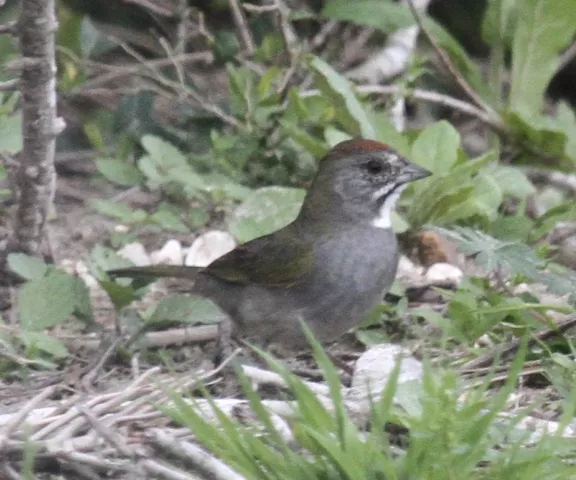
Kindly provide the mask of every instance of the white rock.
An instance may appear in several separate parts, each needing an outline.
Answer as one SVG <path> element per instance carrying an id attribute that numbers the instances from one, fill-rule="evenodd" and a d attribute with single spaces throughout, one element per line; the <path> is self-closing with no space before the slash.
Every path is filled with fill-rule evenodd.
<path id="1" fill-rule="evenodd" d="M 115 225 L 114 230 L 115 232 L 120 233 L 126 233 L 129 231 L 129 227 L 125 225 L 119 224 L 117 225 Z"/>
<path id="2" fill-rule="evenodd" d="M 76 272 L 80 279 L 82 279 L 88 288 L 96 288 L 99 284 L 97 280 L 90 274 L 88 266 L 82 261 L 78 261 L 75 265 Z"/>
<path id="3" fill-rule="evenodd" d="M 345 398 L 348 407 L 353 414 L 355 421 L 365 421 L 369 419 L 374 402 L 379 401 L 394 370 L 398 361 L 401 360 L 398 382 L 395 399 L 396 402 L 401 398 L 406 402 L 410 396 L 410 401 L 416 405 L 419 401 L 420 389 L 419 385 L 423 377 L 423 367 L 421 362 L 412 356 L 400 346 L 391 344 L 382 344 L 374 346 L 362 354 L 356 363 L 352 379 L 352 385 L 345 393 Z M 401 390 L 404 383 L 416 383 L 415 387 L 405 391 Z"/>
<path id="4" fill-rule="evenodd" d="M 182 246 L 180 242 L 175 239 L 171 239 L 159 250 L 155 251 L 150 254 L 150 259 L 152 264 L 161 264 L 178 265 L 182 265 L 183 261 L 183 257 Z"/>
<path id="5" fill-rule="evenodd" d="M 129 260 L 137 266 L 145 266 L 150 265 L 150 259 L 144 247 L 141 243 L 137 242 L 127 244 L 121 249 L 117 252 L 119 256 Z"/>
<path id="6" fill-rule="evenodd" d="M 414 264 L 408 257 L 402 255 L 399 260 L 397 272 L 397 278 L 403 280 L 412 280 L 415 278 L 421 277 L 423 274 L 423 268 Z"/>
<path id="7" fill-rule="evenodd" d="M 433 282 L 449 282 L 458 285 L 461 281 L 463 277 L 463 273 L 461 269 L 451 264 L 445 263 L 437 263 L 429 267 L 429 268 L 426 272 L 425 277 L 428 281 Z"/>
<path id="8" fill-rule="evenodd" d="M 227 253 L 235 248 L 236 242 L 233 236 L 229 232 L 215 230 L 206 233 L 196 238 L 186 254 L 185 265 L 190 266 L 204 267 L 208 266 L 211 262 Z"/>

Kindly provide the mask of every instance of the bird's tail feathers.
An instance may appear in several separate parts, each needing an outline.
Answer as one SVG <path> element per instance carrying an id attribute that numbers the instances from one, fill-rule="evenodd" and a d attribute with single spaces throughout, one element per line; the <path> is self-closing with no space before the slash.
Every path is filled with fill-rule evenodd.
<path id="1" fill-rule="evenodd" d="M 149 266 L 138 266 L 115 269 L 107 272 L 111 277 L 128 278 L 181 278 L 194 279 L 203 268 L 199 267 L 176 265 L 151 265 Z"/>

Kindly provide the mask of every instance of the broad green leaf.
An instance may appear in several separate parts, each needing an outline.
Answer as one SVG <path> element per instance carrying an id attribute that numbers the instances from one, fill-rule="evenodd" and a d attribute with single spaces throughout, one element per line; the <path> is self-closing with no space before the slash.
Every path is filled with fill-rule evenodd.
<path id="1" fill-rule="evenodd" d="M 479 215 L 488 219 L 492 219 L 496 216 L 498 208 L 502 202 L 503 198 L 502 193 L 497 183 L 489 175 L 479 175 L 474 178 L 473 185 L 473 189 L 469 197 L 466 201 L 453 205 L 453 208 L 442 216 L 443 223 L 448 224 L 453 223 L 457 220 Z"/>
<path id="2" fill-rule="evenodd" d="M 559 65 L 559 53 L 572 42 L 576 27 L 576 8 L 573 0 L 523 0 L 518 2 L 517 23 L 512 49 L 512 73 L 510 97 L 510 109 L 527 118 L 539 113 L 543 104 L 545 91 L 551 79 Z"/>
<path id="3" fill-rule="evenodd" d="M 149 155 L 145 155 L 138 160 L 138 165 L 140 169 L 152 183 L 162 184 L 173 176 L 177 177 L 178 173 L 184 182 L 190 180 L 186 177 L 192 172 L 188 164 L 185 157 L 176 147 L 160 138 L 150 135 L 144 135 L 141 140 L 143 146 Z M 198 185 L 203 184 L 199 178 L 197 181 Z"/>
<path id="4" fill-rule="evenodd" d="M 102 199 L 95 199 L 90 202 L 93 207 L 101 213 L 117 219 L 123 222 L 130 223 L 136 223 L 144 221 L 149 215 L 143 210 L 139 209 L 133 210 L 127 205 L 110 200 Z"/>
<path id="5" fill-rule="evenodd" d="M 220 322 L 225 317 L 222 311 L 211 301 L 205 298 L 181 294 L 175 294 L 167 297 L 160 302 L 151 316 L 149 322 L 156 323 L 175 322 L 191 324 L 210 324 Z"/>
<path id="6" fill-rule="evenodd" d="M 426 127 L 418 136 L 412 146 L 411 157 L 412 161 L 436 174 L 443 174 L 449 172 L 456 162 L 460 140 L 460 136 L 457 130 L 451 124 L 446 121 L 440 121 Z"/>
<path id="7" fill-rule="evenodd" d="M 68 356 L 68 351 L 65 345 L 61 341 L 54 337 L 45 334 L 41 332 L 25 331 L 21 331 L 18 336 L 27 348 L 36 350 L 40 350 L 47 353 L 55 358 L 64 358 Z"/>
<path id="8" fill-rule="evenodd" d="M 120 310 L 140 297 L 135 293 L 136 288 L 132 285 L 122 285 L 118 282 L 107 280 L 100 280 L 99 282 L 101 287 L 106 291 L 116 310 Z M 122 267 L 129 266 L 123 263 Z M 154 280 L 151 279 L 149 283 Z"/>
<path id="9" fill-rule="evenodd" d="M 517 168 L 504 165 L 497 165 L 494 170 L 490 172 L 491 177 L 495 180 L 503 193 L 520 199 L 524 199 L 528 196 L 535 192 L 535 188 L 524 172 Z"/>
<path id="10" fill-rule="evenodd" d="M 343 141 L 350 140 L 352 137 L 348 134 L 340 130 L 330 126 L 324 130 L 324 137 L 327 143 L 331 148 Z"/>
<path id="11" fill-rule="evenodd" d="M 129 186 L 135 186 L 140 184 L 144 178 L 142 172 L 135 166 L 129 163 L 125 160 L 109 158 L 101 158 L 96 160 L 96 166 L 102 175 L 112 182 L 122 185 Z"/>
<path id="12" fill-rule="evenodd" d="M 285 122 L 281 122 L 282 127 L 291 139 L 308 151 L 314 158 L 322 158 L 327 151 L 327 147 L 325 143 L 320 140 L 316 137 L 310 134 L 303 128 L 295 124 Z"/>
<path id="13" fill-rule="evenodd" d="M 189 228 L 183 223 L 177 214 L 172 211 L 168 209 L 164 208 L 165 209 L 159 209 L 155 212 L 149 215 L 149 220 L 156 223 L 162 227 L 163 229 L 170 230 L 177 232 L 185 233 L 189 232 Z"/>
<path id="14" fill-rule="evenodd" d="M 318 57 L 313 57 L 309 65 L 315 73 L 316 84 L 323 94 L 331 100 L 337 110 L 337 120 L 352 133 L 360 136 L 364 138 L 375 139 L 375 131 L 364 108 L 356 96 L 350 83 L 329 65 Z"/>
<path id="15" fill-rule="evenodd" d="M 77 288 L 76 283 L 77 279 L 61 272 L 54 272 L 46 277 L 30 281 L 23 286 L 19 293 L 20 326 L 23 330 L 38 331 L 62 323 L 75 311 L 77 304 Z"/>
<path id="16" fill-rule="evenodd" d="M 213 172 L 202 176 L 204 183 L 204 190 L 211 192 L 218 190 L 222 191 L 229 197 L 236 200 L 243 200 L 249 196 L 252 192 L 252 189 L 234 181 L 229 177 L 219 173 Z"/>
<path id="17" fill-rule="evenodd" d="M 415 194 L 408 212 L 408 218 L 411 226 L 419 226 L 433 219 L 439 223 L 445 223 L 447 218 L 453 218 L 457 211 L 458 207 L 470 198 L 473 194 L 474 186 L 472 177 L 495 159 L 495 152 L 491 151 L 479 157 L 468 161 L 455 167 L 448 173 L 441 175 L 436 175 L 422 181 L 424 185 L 415 190 Z M 458 219 L 466 218 L 462 211 L 457 215 Z M 451 210 L 450 217 L 446 214 Z"/>
<path id="18" fill-rule="evenodd" d="M 571 159 L 576 162 L 576 115 L 572 106 L 563 101 L 559 101 L 557 108 L 557 115 L 556 120 L 558 128 L 563 131 L 566 136 L 565 154 Z"/>
<path id="19" fill-rule="evenodd" d="M 413 16 L 410 10 L 407 6 L 394 3 L 388 0 L 358 0 L 353 2 L 346 0 L 331 0 L 326 3 L 322 12 L 322 16 L 332 19 L 351 22 L 376 28 L 384 32 L 388 33 L 414 25 L 415 21 Z"/>
<path id="20" fill-rule="evenodd" d="M 396 130 L 396 129 L 390 120 L 389 112 L 375 111 L 371 109 L 367 113 L 376 132 L 375 140 L 380 141 L 392 147 L 406 157 L 410 157 L 411 148 L 408 140 L 406 136 Z"/>
<path id="21" fill-rule="evenodd" d="M 415 217 L 412 223 L 415 227 L 431 222 L 440 225 L 454 222 L 463 218 L 467 218 L 475 213 L 475 210 L 461 208 L 470 200 L 473 195 L 474 189 L 473 185 L 465 185 L 454 190 L 446 191 L 437 197 L 431 205 L 425 204 L 426 208 L 421 209 L 420 215 Z M 410 211 L 417 211 L 416 206 Z"/>
<path id="22" fill-rule="evenodd" d="M 501 216 L 495 219 L 489 226 L 487 233 L 501 240 L 508 241 L 518 241 L 522 243 L 526 243 L 534 228 L 534 221 L 527 217 L 520 215 L 514 216 Z"/>
<path id="23" fill-rule="evenodd" d="M 565 155 L 567 138 L 564 132 L 558 128 L 553 119 L 535 113 L 528 117 L 510 111 L 503 113 L 503 117 L 509 127 L 513 129 L 516 135 L 518 141 L 537 148 L 546 154 L 555 157 L 561 162 L 559 166 L 567 169 L 573 167 L 573 162 L 566 159 Z M 539 156 L 532 155 L 523 163 L 532 163 L 536 160 L 541 161 Z"/>
<path id="24" fill-rule="evenodd" d="M 11 270 L 25 279 L 28 280 L 38 279 L 44 277 L 48 270 L 48 266 L 40 259 L 32 256 L 21 253 L 12 253 L 8 255 L 7 260 L 8 265 Z"/>
<path id="25" fill-rule="evenodd" d="M 300 189 L 280 187 L 265 187 L 257 190 L 242 203 L 233 213 L 229 222 L 229 229 L 239 242 L 243 243 L 257 237 L 271 233 L 287 225 L 295 219 L 300 209 L 306 192 Z"/>
<path id="26" fill-rule="evenodd" d="M 482 24 L 482 36 L 485 42 L 493 46 L 504 46 L 506 38 L 510 37 L 510 29 L 512 25 L 512 15 L 514 8 L 518 0 L 488 0 L 487 6 Z"/>

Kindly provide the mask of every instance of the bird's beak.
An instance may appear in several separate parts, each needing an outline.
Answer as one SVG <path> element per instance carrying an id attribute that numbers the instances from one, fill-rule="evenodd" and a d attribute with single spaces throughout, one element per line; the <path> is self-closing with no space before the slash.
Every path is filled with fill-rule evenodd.
<path id="1" fill-rule="evenodd" d="M 432 175 L 432 172 L 414 163 L 406 162 L 405 166 L 401 169 L 399 179 L 401 183 L 407 183 L 415 181 Z"/>

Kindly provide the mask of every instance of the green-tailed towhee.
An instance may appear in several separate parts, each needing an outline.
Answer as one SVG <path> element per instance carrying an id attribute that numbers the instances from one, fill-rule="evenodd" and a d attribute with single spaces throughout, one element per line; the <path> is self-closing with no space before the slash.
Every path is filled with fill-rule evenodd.
<path id="1" fill-rule="evenodd" d="M 128 268 L 111 271 L 114 276 L 132 277 L 141 276 L 194 278 L 195 282 L 192 292 L 211 299 L 231 318 L 235 331 L 251 342 L 262 345 L 276 344 L 283 348 L 295 350 L 307 346 L 300 324 L 300 319 L 305 321 L 319 340 L 325 342 L 334 340 L 359 323 L 379 302 L 394 280 L 399 257 L 396 237 L 391 227 L 391 213 L 399 196 L 409 182 L 429 176 L 430 172 L 410 162 L 387 145 L 371 140 L 356 139 L 339 143 L 323 159 L 297 218 L 287 226 L 273 233 L 247 242 L 203 268 L 167 265 Z"/>

